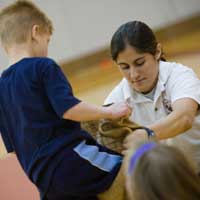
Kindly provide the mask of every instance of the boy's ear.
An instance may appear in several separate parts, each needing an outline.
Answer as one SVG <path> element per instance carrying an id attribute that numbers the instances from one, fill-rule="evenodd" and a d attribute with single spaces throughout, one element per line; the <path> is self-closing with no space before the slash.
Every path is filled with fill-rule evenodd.
<path id="1" fill-rule="evenodd" d="M 160 43 L 158 43 L 157 46 L 156 52 L 155 56 L 156 60 L 160 60 L 162 53 L 162 47 Z"/>
<path id="2" fill-rule="evenodd" d="M 38 41 L 37 40 L 39 32 L 39 25 L 33 25 L 31 33 L 31 36 L 32 40 Z"/>

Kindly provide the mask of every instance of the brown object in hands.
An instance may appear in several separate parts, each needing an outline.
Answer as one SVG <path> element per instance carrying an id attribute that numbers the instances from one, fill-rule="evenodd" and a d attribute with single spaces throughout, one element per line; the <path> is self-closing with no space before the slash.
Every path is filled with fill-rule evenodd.
<path id="1" fill-rule="evenodd" d="M 122 147 L 123 141 L 126 135 L 131 133 L 135 130 L 141 127 L 141 126 L 131 121 L 127 118 L 119 118 L 121 119 L 113 120 L 109 120 L 105 119 L 97 120 L 93 121 L 81 122 L 81 127 L 86 131 L 92 135 L 99 143 L 115 151 L 120 153 L 123 149 Z"/>

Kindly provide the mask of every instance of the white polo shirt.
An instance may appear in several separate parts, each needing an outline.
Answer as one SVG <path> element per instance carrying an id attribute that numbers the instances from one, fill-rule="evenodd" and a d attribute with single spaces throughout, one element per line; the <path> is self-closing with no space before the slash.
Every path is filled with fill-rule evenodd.
<path id="1" fill-rule="evenodd" d="M 155 90 L 154 99 L 152 100 L 146 97 L 142 94 L 137 92 L 131 87 L 129 85 L 128 81 L 124 79 L 114 88 L 106 99 L 104 103 L 105 104 L 116 102 L 126 101 L 133 107 L 133 111 L 130 119 L 142 125 L 149 125 L 153 124 L 157 122 L 165 117 L 172 111 L 171 106 L 172 103 L 179 99 L 188 97 L 194 99 L 200 105 L 200 81 L 196 75 L 193 70 L 180 64 L 173 62 L 166 62 L 160 61 L 159 66 L 159 76 L 157 84 Z M 180 148 L 196 160 L 200 170 L 200 110 L 194 120 L 193 127 L 189 130 L 175 137 L 168 139 L 162 141 L 168 144 L 172 144 Z"/>

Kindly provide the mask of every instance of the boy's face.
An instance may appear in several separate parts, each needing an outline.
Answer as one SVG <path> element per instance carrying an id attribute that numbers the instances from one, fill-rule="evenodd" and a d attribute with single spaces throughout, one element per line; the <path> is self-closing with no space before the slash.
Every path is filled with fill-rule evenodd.
<path id="1" fill-rule="evenodd" d="M 47 57 L 48 55 L 48 47 L 51 35 L 47 33 L 42 33 L 44 34 L 38 34 L 36 38 L 35 39 L 33 50 L 33 53 L 35 57 Z"/>

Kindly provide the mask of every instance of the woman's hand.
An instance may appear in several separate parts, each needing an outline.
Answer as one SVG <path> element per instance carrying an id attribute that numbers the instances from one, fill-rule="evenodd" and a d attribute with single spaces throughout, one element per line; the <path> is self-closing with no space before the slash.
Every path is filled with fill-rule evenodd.
<path id="1" fill-rule="evenodd" d="M 126 153 L 126 150 L 135 149 L 139 146 L 139 144 L 146 142 L 148 140 L 148 136 L 146 131 L 143 129 L 138 129 L 134 131 L 132 132 L 134 133 L 129 134 L 125 139 L 123 145 L 125 149 L 125 151 L 123 151 L 123 154 Z"/>
<path id="2" fill-rule="evenodd" d="M 124 146 L 124 149 L 122 153 L 124 156 L 123 163 L 125 176 L 129 175 L 128 174 L 128 172 L 129 162 L 131 157 L 138 148 L 141 145 L 147 142 L 148 138 L 147 133 L 145 130 L 141 129 L 137 129 L 131 134 L 130 134 L 125 138 L 123 146 Z"/>

